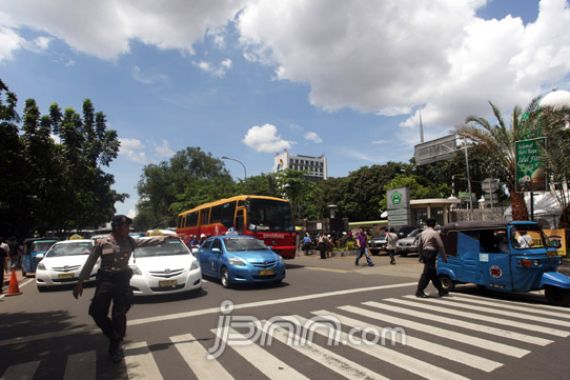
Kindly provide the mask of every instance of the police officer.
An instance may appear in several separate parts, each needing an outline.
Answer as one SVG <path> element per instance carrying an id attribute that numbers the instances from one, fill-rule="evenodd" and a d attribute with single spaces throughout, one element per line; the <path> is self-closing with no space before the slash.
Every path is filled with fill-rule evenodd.
<path id="1" fill-rule="evenodd" d="M 424 264 L 424 269 L 419 281 L 416 293 L 416 297 L 423 298 L 429 297 L 424 292 L 424 290 L 431 281 L 438 290 L 440 297 L 446 295 L 447 293 L 442 287 L 437 275 L 436 262 L 439 253 L 442 257 L 443 262 L 447 262 L 447 255 L 442 241 L 439 232 L 434 229 L 436 223 L 434 219 L 431 218 L 426 221 L 426 229 L 419 235 L 418 249 L 420 257 Z"/>
<path id="2" fill-rule="evenodd" d="M 100 268 L 97 274 L 96 290 L 89 308 L 89 313 L 103 333 L 110 340 L 109 353 L 113 362 L 118 362 L 122 360 L 123 354 L 121 343 L 126 333 L 126 314 L 131 306 L 132 293 L 129 282 L 133 272 L 128 265 L 129 259 L 133 251 L 137 247 L 161 244 L 168 237 L 155 237 L 151 239 L 140 240 L 129 237 L 129 227 L 133 220 L 123 215 L 115 215 L 111 220 L 112 232 L 108 237 L 96 240 L 94 247 L 80 273 L 78 282 L 73 291 L 73 295 L 76 299 L 82 295 L 84 281 L 89 278 L 94 265 L 100 257 Z M 111 318 L 107 315 L 112 301 L 113 302 Z"/>

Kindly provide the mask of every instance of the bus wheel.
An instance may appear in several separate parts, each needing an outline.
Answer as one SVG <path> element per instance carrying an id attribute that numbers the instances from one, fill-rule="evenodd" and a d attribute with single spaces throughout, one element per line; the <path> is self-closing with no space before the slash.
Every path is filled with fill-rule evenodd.
<path id="1" fill-rule="evenodd" d="M 545 294 L 547 299 L 551 304 L 559 306 L 568 306 L 570 302 L 570 290 L 555 287 L 549 286 L 545 288 Z"/>
<path id="2" fill-rule="evenodd" d="M 226 268 L 224 266 L 221 270 L 221 283 L 224 288 L 229 288 L 230 286 L 229 274 Z"/>
<path id="3" fill-rule="evenodd" d="M 440 275 L 439 278 L 439 280 L 443 289 L 448 292 L 454 290 L 454 286 L 455 286 L 454 282 L 451 280 L 449 276 L 445 275 Z"/>

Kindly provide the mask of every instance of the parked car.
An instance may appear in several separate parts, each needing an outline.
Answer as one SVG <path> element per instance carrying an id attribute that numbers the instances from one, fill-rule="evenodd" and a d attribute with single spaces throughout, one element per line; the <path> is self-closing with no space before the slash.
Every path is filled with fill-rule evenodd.
<path id="1" fill-rule="evenodd" d="M 398 238 L 401 239 L 406 238 L 410 233 L 416 229 L 420 228 L 420 226 L 416 225 L 405 225 L 401 226 L 396 226 L 394 231 L 398 234 Z"/>
<path id="2" fill-rule="evenodd" d="M 48 249 L 43 258 L 37 266 L 35 279 L 38 290 L 42 291 L 50 287 L 55 287 L 75 283 L 78 281 L 80 271 L 93 247 L 93 241 L 89 239 L 77 239 L 57 242 Z M 87 281 L 94 281 L 96 277 L 96 273 L 99 267 L 99 262 L 97 262 L 94 267 Z"/>
<path id="3" fill-rule="evenodd" d="M 369 249 L 372 255 L 379 255 L 381 251 L 386 251 L 387 241 L 385 235 L 381 235 L 381 236 L 371 238 L 368 242 Z"/>
<path id="4" fill-rule="evenodd" d="M 228 235 L 209 238 L 200 246 L 199 257 L 203 275 L 220 279 L 223 286 L 228 287 L 236 284 L 255 283 L 279 283 L 286 277 L 286 269 L 282 258 L 260 241 L 250 236 L 236 235 Z"/>
<path id="5" fill-rule="evenodd" d="M 129 263 L 133 273 L 130 283 L 134 296 L 140 296 L 177 293 L 201 289 L 202 283 L 202 275 L 199 263 L 181 239 L 172 238 L 159 245 L 136 248 L 131 257 Z M 148 237 L 144 237 L 140 240 L 151 239 Z"/>
<path id="6" fill-rule="evenodd" d="M 411 232 L 404 238 L 397 240 L 397 251 L 400 255 L 405 257 L 410 253 L 418 253 L 418 237 L 421 232 L 421 228 L 416 228 Z"/>
<path id="7" fill-rule="evenodd" d="M 43 259 L 45 254 L 49 249 L 52 245 L 59 241 L 55 238 L 31 238 L 24 241 L 24 253 L 22 259 L 22 273 L 24 277 L 32 275 L 36 272 L 36 268 L 39 262 Z"/>

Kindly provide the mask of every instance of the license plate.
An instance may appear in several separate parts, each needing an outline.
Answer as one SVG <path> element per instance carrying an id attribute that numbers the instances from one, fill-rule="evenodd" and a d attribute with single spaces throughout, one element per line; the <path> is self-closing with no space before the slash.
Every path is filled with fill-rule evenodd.
<path id="1" fill-rule="evenodd" d="M 67 279 L 72 278 L 74 277 L 74 273 L 61 273 L 63 274 L 59 274 L 58 277 L 60 279 Z"/>
<path id="2" fill-rule="evenodd" d="M 265 270 L 261 270 L 259 273 L 259 276 L 269 276 L 274 275 L 274 271 L 269 269 Z"/>
<path id="3" fill-rule="evenodd" d="M 159 286 L 160 288 L 175 287 L 177 284 L 177 280 L 161 280 L 163 281 L 159 281 Z"/>

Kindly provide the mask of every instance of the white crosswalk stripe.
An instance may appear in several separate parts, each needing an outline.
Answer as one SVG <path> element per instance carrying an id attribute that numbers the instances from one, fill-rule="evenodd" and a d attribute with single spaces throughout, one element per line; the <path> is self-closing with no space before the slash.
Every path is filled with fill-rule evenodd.
<path id="1" fill-rule="evenodd" d="M 540 304 L 532 304 L 532 308 L 534 309 L 547 310 L 551 310 L 561 312 L 570 312 L 570 309 L 559 306 Z M 492 301 L 497 303 L 517 305 L 524 306 L 530 306 L 530 304 L 528 303 L 509 300 L 499 299 L 492 299 Z M 465 298 L 471 298 L 476 299 L 489 300 L 489 298 L 469 294 L 461 293 L 453 293 L 453 296 L 459 296 Z"/>
<path id="2" fill-rule="evenodd" d="M 0 380 L 25 380 L 32 379 L 41 361 L 32 361 L 34 362 L 29 362 L 18 364 L 11 366 L 5 371 Z"/>
<path id="3" fill-rule="evenodd" d="M 124 349 L 125 355 L 125 363 L 129 379 L 146 380 L 144 379 L 155 380 L 159 380 L 163 378 L 151 352 L 150 351 L 146 342 L 137 342 L 125 345 Z"/>
<path id="4" fill-rule="evenodd" d="M 353 380 L 360 379 L 373 380 L 371 379 L 387 380 L 387 378 L 368 369 L 346 358 L 316 344 L 313 342 L 310 344 L 289 344 L 289 342 L 294 341 L 294 332 L 288 331 L 280 327 L 276 328 L 270 328 L 271 324 L 262 324 L 262 331 L 270 335 L 274 338 L 310 359 L 318 362 L 345 378 Z"/>
<path id="5" fill-rule="evenodd" d="M 570 319 L 570 313 L 566 312 L 566 313 L 543 310 L 538 309 L 534 307 L 511 305 L 505 303 L 486 300 L 473 298 L 464 296 L 458 293 L 454 293 L 452 298 L 456 299 L 459 298 L 463 302 L 467 302 L 477 304 L 490 306 L 495 307 L 500 307 L 504 309 L 526 312 L 558 318 L 566 319 Z"/>
<path id="6" fill-rule="evenodd" d="M 220 364 L 217 360 L 212 359 L 208 359 L 208 352 L 196 339 L 192 334 L 188 333 L 187 334 L 170 337 L 170 341 L 174 343 L 176 348 L 184 360 L 195 374 L 198 379 L 205 380 L 227 380 L 234 379 Z"/>
<path id="7" fill-rule="evenodd" d="M 239 332 L 232 328 L 229 328 L 230 336 L 228 337 L 221 333 L 216 329 L 210 330 L 215 334 L 246 360 L 266 376 L 272 379 L 278 380 L 309 379 L 281 360 L 277 358 Z M 232 344 L 229 338 L 235 342 L 237 338 L 242 344 Z"/>
<path id="8" fill-rule="evenodd" d="M 407 334 L 405 337 L 405 345 L 412 348 L 433 354 L 433 355 L 442 357 L 485 372 L 490 372 L 502 366 L 502 363 L 487 359 L 442 345 L 414 337 Z M 383 327 L 376 325 L 367 323 L 363 321 L 347 317 L 339 314 L 324 310 L 312 312 L 313 314 L 324 317 L 332 317 L 339 321 L 343 324 L 352 327 L 373 329 L 380 331 Z M 378 355 L 377 358 L 387 360 L 405 369 L 406 362 L 399 361 L 398 359 L 392 360 L 392 355 Z M 383 336 L 392 339 L 393 334 Z"/>
<path id="9" fill-rule="evenodd" d="M 506 311 L 495 308 L 471 305 L 463 303 L 459 300 L 455 300 L 452 298 L 447 298 L 445 299 L 436 299 L 435 298 L 436 302 L 445 304 L 451 307 L 458 307 L 471 310 L 494 314 L 532 321 L 544 323 L 566 327 L 570 327 L 570 321 L 562 321 L 549 318 L 540 317 L 532 315 Z"/>
<path id="10" fill-rule="evenodd" d="M 448 318 L 435 314 L 421 312 L 411 309 L 373 302 L 365 302 L 364 305 L 370 306 L 423 319 L 430 320 L 434 322 L 460 327 L 466 329 L 485 333 L 533 344 L 544 346 L 553 342 L 554 341 L 542 338 L 519 333 L 503 329 L 492 327 L 488 325 L 477 324 L 456 319 L 457 318 Z M 383 301 L 391 302 L 409 306 L 415 306 L 422 303 L 401 300 L 397 299 L 384 299 Z"/>
<path id="11" fill-rule="evenodd" d="M 463 311 L 453 308 L 438 306 L 437 305 L 438 300 L 433 298 L 419 299 L 413 295 L 411 296 L 404 296 L 404 298 L 416 300 L 419 304 L 424 304 L 416 306 L 436 312 L 439 312 L 447 314 L 451 314 L 458 317 L 463 317 L 472 319 L 485 321 L 485 322 L 508 326 L 535 332 L 562 337 L 566 337 L 570 336 L 569 332 L 563 330 L 527 323 L 516 321 L 509 319 L 504 319 L 477 313 Z"/>
<path id="12" fill-rule="evenodd" d="M 372 311 L 358 307 L 348 305 L 339 307 L 339 309 L 350 312 L 370 318 L 384 321 L 395 325 L 409 328 L 433 335 L 437 335 L 446 339 L 452 340 L 509 356 L 520 358 L 530 353 L 530 351 L 520 348 L 500 343 L 445 329 L 426 324 L 420 323 L 389 315 Z"/>

